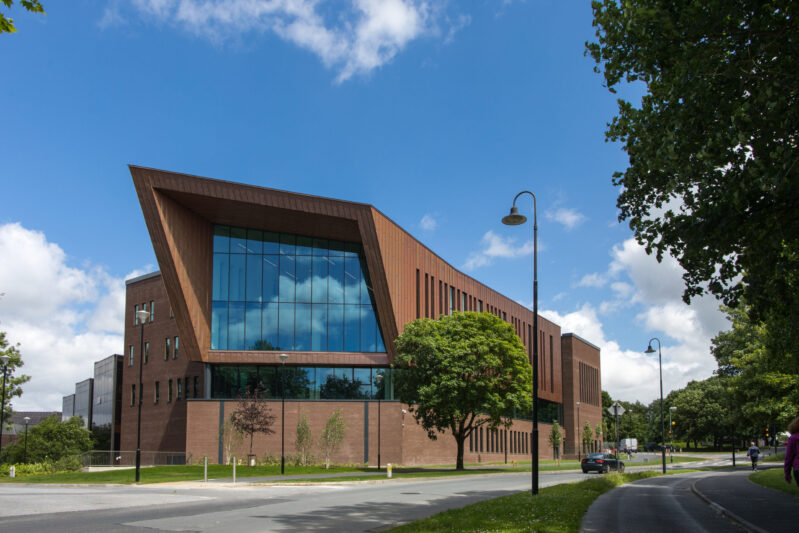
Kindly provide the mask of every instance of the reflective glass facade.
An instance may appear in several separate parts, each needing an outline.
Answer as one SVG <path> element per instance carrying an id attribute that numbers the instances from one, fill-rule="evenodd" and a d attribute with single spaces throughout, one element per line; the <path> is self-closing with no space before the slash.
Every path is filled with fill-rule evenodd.
<path id="1" fill-rule="evenodd" d="M 393 373 L 391 368 L 337 367 L 307 367 L 285 366 L 286 399 L 298 399 L 321 400 L 325 399 L 346 400 L 379 399 L 394 400 Z M 282 398 L 282 367 L 271 365 L 213 365 L 212 370 L 212 399 L 237 399 L 258 388 L 262 390 L 261 397 L 277 399 Z"/>
<path id="2" fill-rule="evenodd" d="M 218 225 L 214 227 L 211 350 L 261 350 L 351 352 L 386 352 L 376 317 L 373 295 L 361 244 Z"/>
<path id="3" fill-rule="evenodd" d="M 81 382 L 75 384 L 75 393 L 74 416 L 81 416 L 85 428 L 89 429 L 92 418 L 93 399 L 93 378 L 89 378 Z"/>

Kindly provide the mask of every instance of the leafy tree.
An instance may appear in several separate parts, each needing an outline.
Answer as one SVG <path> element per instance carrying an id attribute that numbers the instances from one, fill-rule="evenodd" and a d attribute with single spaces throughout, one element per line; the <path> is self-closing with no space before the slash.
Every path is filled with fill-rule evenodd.
<path id="1" fill-rule="evenodd" d="M 325 458 L 325 468 L 329 469 L 331 456 L 339 448 L 345 437 L 346 423 L 343 417 L 340 409 L 336 409 L 326 423 L 320 438 L 320 442 Z"/>
<path id="2" fill-rule="evenodd" d="M 231 414 L 230 419 L 234 427 L 245 435 L 249 435 L 249 454 L 252 455 L 253 438 L 255 433 L 261 433 L 266 435 L 275 433 L 271 428 L 275 421 L 276 417 L 271 414 L 271 410 L 265 402 L 259 399 L 260 389 L 256 389 L 248 392 L 237 409 Z"/>
<path id="3" fill-rule="evenodd" d="M 712 438 L 715 447 L 719 447 L 724 435 L 729 434 L 732 424 L 729 414 L 732 410 L 728 406 L 726 401 L 727 391 L 722 378 L 718 376 L 714 376 L 705 380 L 689 382 L 686 387 L 678 391 L 675 396 L 673 406 L 677 408 L 673 416 L 673 421 L 678 422 L 673 427 L 675 437 L 679 436 L 687 441 L 694 440 L 694 447 L 698 447 L 699 441 Z"/>
<path id="4" fill-rule="evenodd" d="M 557 462 L 558 465 L 560 465 L 560 447 L 563 441 L 563 435 L 562 430 L 557 420 L 553 420 L 552 427 L 548 436 L 548 440 L 553 450 L 553 457 Z"/>
<path id="5" fill-rule="evenodd" d="M 772 331 L 773 322 L 768 324 L 754 320 L 749 315 L 749 309 L 745 303 L 735 309 L 725 309 L 732 324 L 731 330 L 719 334 L 712 340 L 712 352 L 719 365 L 718 374 L 727 380 L 729 394 L 733 402 L 735 415 L 732 421 L 738 429 L 738 435 L 759 435 L 765 426 L 772 424 L 785 425 L 799 410 L 799 375 L 796 364 L 796 348 L 792 347 L 793 352 L 786 351 L 783 339 L 784 331 Z"/>
<path id="6" fill-rule="evenodd" d="M 476 428 L 484 425 L 495 430 L 501 425 L 509 428 L 514 410 L 529 412 L 531 401 L 531 369 L 524 347 L 510 324 L 489 313 L 461 312 L 435 320 L 418 319 L 405 325 L 404 332 L 396 339 L 397 351 L 394 366 L 400 370 L 395 379 L 395 391 L 401 400 L 409 405 L 409 411 L 427 432 L 430 439 L 435 440 L 438 432 L 449 431 L 455 439 L 457 447 L 456 469 L 463 470 L 464 443 Z"/>
<path id="7" fill-rule="evenodd" d="M 74 456 L 92 449 L 93 441 L 91 432 L 84 427 L 80 417 L 71 417 L 68 421 L 62 422 L 59 415 L 52 415 L 29 429 L 28 433 L 27 454 L 29 462 L 58 461 L 66 457 Z"/>
<path id="8" fill-rule="evenodd" d="M 603 72 L 606 86 L 613 92 L 624 82 L 641 82 L 647 88 L 639 107 L 620 98 L 619 112 L 606 129 L 607 140 L 623 142 L 629 157 L 629 168 L 612 176 L 621 191 L 617 201 L 621 220 L 627 220 L 640 243 L 660 260 L 666 252 L 676 258 L 685 270 L 685 300 L 708 291 L 733 307 L 744 294 L 757 317 L 786 316 L 794 326 L 783 333 L 799 338 L 799 222 L 799 90 L 799 27 L 796 23 L 799 7 L 794 0 L 741 0 L 737 2 L 712 0 L 605 0 L 592 2 L 597 42 L 586 43 L 587 51 Z"/>
<path id="9" fill-rule="evenodd" d="M 601 422 L 596 425 L 595 430 L 594 428 L 595 435 L 598 441 L 599 450 L 596 451 L 601 451 L 601 450 L 603 446 L 603 425 Z"/>
<path id="10" fill-rule="evenodd" d="M 313 443 L 310 423 L 305 413 L 302 413 L 297 425 L 295 443 L 295 448 L 300 455 L 300 462 L 302 466 L 306 466 L 310 453 L 311 448 Z"/>
<path id="11" fill-rule="evenodd" d="M 31 12 L 45 14 L 44 7 L 40 4 L 40 0 L 21 0 L 20 3 L 25 9 Z M 15 27 L 12 19 L 6 17 L 0 12 L 0 34 L 5 32 L 9 33 L 13 33 L 17 31 Z M 0 0 L 6 7 L 10 9 L 14 3 L 13 0 Z"/>
<path id="12" fill-rule="evenodd" d="M 24 365 L 18 348 L 19 344 L 13 346 L 7 341 L 5 332 L 0 331 L 0 355 L 11 357 L 8 364 L 5 394 L 5 411 L 3 419 L 8 425 L 13 411 L 11 401 L 14 397 L 18 397 L 22 395 L 22 385 L 30 380 L 30 376 L 24 375 L 14 376 L 16 370 Z M 2 384 L 2 365 L 0 365 L 0 387 Z"/>
<path id="13" fill-rule="evenodd" d="M 581 438 L 582 442 L 583 453 L 587 453 L 591 448 L 592 441 L 594 436 L 593 434 L 593 430 L 589 421 L 586 421 L 582 429 L 582 434 Z"/>
<path id="14" fill-rule="evenodd" d="M 232 459 L 233 451 L 242 441 L 244 438 L 244 433 L 232 422 L 232 416 L 228 416 L 222 426 L 219 430 L 223 448 L 224 460 L 224 464 L 230 464 Z"/>

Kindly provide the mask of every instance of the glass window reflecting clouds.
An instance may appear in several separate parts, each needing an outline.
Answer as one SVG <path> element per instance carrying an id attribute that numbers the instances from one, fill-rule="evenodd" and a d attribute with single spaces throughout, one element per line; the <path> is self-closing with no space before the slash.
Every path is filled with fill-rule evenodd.
<path id="1" fill-rule="evenodd" d="M 385 348 L 378 325 L 365 261 L 361 245 L 250 229 L 214 226 L 211 349 L 221 350 L 342 351 L 351 352 L 384 352 Z M 330 391 L 336 386 L 331 382 Z"/>

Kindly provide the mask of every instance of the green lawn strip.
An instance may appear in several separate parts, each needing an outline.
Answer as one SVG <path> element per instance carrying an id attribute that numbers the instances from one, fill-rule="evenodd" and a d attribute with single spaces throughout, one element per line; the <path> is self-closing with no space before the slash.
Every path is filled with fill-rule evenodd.
<path id="1" fill-rule="evenodd" d="M 777 462 L 784 463 L 785 455 L 784 453 L 780 453 L 776 454 L 772 454 L 767 456 L 762 457 L 761 460 L 763 462 Z"/>
<path id="2" fill-rule="evenodd" d="M 135 479 L 135 469 L 130 469 L 93 472 L 65 472 L 61 473 L 18 476 L 14 478 L 0 478 L 0 482 L 9 483 L 100 484 L 133 484 Z M 203 479 L 203 466 L 186 465 L 188 466 L 169 466 L 149 467 L 141 469 L 140 483 L 159 483 L 181 481 L 194 481 Z M 323 466 L 313 467 L 297 467 L 286 465 L 286 475 L 325 474 L 340 472 L 364 472 L 370 469 L 355 467 L 339 467 L 327 470 Z M 259 466 L 253 467 L 237 466 L 236 472 L 237 478 L 280 476 L 280 466 Z M 232 479 L 232 466 L 222 465 L 208 465 L 208 479 Z"/>
<path id="3" fill-rule="evenodd" d="M 389 530 L 393 533 L 404 533 L 424 531 L 481 531 L 504 532 L 528 531 L 553 532 L 578 532 L 584 515 L 594 500 L 602 494 L 624 483 L 661 475 L 653 471 L 625 474 L 610 474 L 575 483 L 562 484 L 540 489 L 538 496 L 532 496 L 531 492 L 524 492 L 470 505 L 463 508 L 446 511 L 425 519 L 414 522 Z"/>
<path id="4" fill-rule="evenodd" d="M 792 480 L 790 484 L 786 483 L 784 477 L 784 470 L 781 468 L 769 468 L 769 469 L 758 471 L 749 476 L 749 480 L 760 485 L 773 489 L 782 491 L 799 498 L 799 486 L 797 486 L 796 481 Z"/>
<path id="5" fill-rule="evenodd" d="M 452 470 L 412 471 L 404 472 L 393 470 L 391 479 L 416 478 L 445 477 L 471 475 L 504 474 L 531 472 L 530 468 L 522 468 L 505 468 L 489 469 L 485 468 L 475 469 L 468 469 L 460 471 Z M 386 480 L 387 476 L 384 471 L 383 476 L 348 476 L 325 478 L 299 479 L 275 480 L 264 481 L 260 483 L 323 483 L 357 481 L 363 481 Z"/>

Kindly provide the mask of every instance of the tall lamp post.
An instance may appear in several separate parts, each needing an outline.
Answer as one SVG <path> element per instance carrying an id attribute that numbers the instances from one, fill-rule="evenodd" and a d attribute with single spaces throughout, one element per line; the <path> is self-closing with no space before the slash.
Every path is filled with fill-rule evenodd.
<path id="1" fill-rule="evenodd" d="M 582 460 L 581 459 L 581 452 L 582 450 L 580 438 L 580 401 L 576 402 L 577 410 L 577 433 L 578 439 L 577 443 L 578 447 L 578 461 Z"/>
<path id="2" fill-rule="evenodd" d="M 24 417 L 25 427 L 25 433 L 24 452 L 23 461 L 26 465 L 27 463 L 27 444 L 28 430 L 28 426 L 30 419 L 30 417 L 26 416 Z"/>
<path id="3" fill-rule="evenodd" d="M 532 414 L 533 430 L 531 452 L 532 450 L 532 494 L 537 496 L 539 487 L 538 478 L 539 463 L 538 454 L 539 450 L 538 419 L 538 327 L 538 292 L 537 269 L 537 202 L 536 197 L 531 191 L 522 191 L 515 196 L 509 214 L 502 219 L 502 223 L 506 225 L 521 225 L 528 219 L 523 215 L 519 214 L 516 205 L 516 200 L 523 194 L 529 194 L 533 199 L 533 210 L 534 220 L 533 224 L 534 242 L 533 267 L 533 337 L 532 341 L 533 349 L 532 369 L 533 373 L 532 386 Z"/>
<path id="4" fill-rule="evenodd" d="M 381 395 L 379 390 L 378 393 L 378 440 L 377 463 L 377 468 L 379 472 L 381 465 L 381 402 L 382 398 L 385 394 L 385 389 L 384 387 Z M 384 374 L 377 374 L 375 378 L 379 386 L 383 381 Z"/>
<path id="5" fill-rule="evenodd" d="M 661 440 L 662 444 L 661 448 L 662 456 L 662 471 L 665 475 L 666 471 L 665 446 L 664 413 L 663 412 L 663 395 L 662 372 L 661 341 L 657 338 L 652 338 L 649 342 L 648 346 L 644 353 L 651 354 L 656 351 L 652 348 L 652 341 L 658 341 L 658 351 L 657 349 L 659 366 L 660 388 L 660 407 L 661 435 Z"/>
<path id="6" fill-rule="evenodd" d="M 677 410 L 677 407 L 671 406 L 669 409 L 669 415 L 670 441 L 671 445 L 670 456 L 670 462 L 673 463 L 673 432 L 672 413 Z"/>
<path id="7" fill-rule="evenodd" d="M 285 475 L 285 446 L 284 448 L 285 440 L 285 390 L 286 386 L 285 377 L 285 365 L 288 355 L 284 353 L 279 356 L 282 363 L 281 377 L 282 385 L 281 389 L 282 391 L 281 426 L 281 475 Z"/>
<path id="8" fill-rule="evenodd" d="M 144 357 L 144 327 L 146 322 L 149 318 L 150 314 L 147 310 L 142 309 L 136 312 L 136 316 L 141 326 L 140 344 L 139 367 L 138 396 L 137 431 L 137 442 L 135 464 L 135 481 L 137 484 L 140 480 L 141 458 L 141 424 L 142 402 L 143 395 L 142 386 L 143 359 Z"/>
<path id="9" fill-rule="evenodd" d="M 5 399 L 6 385 L 8 365 L 11 359 L 10 356 L 4 355 L 0 357 L 0 361 L 2 361 L 3 367 L 3 377 L 2 396 L 2 400 L 0 403 L 0 453 L 2 450 L 2 433 L 5 423 Z"/>

